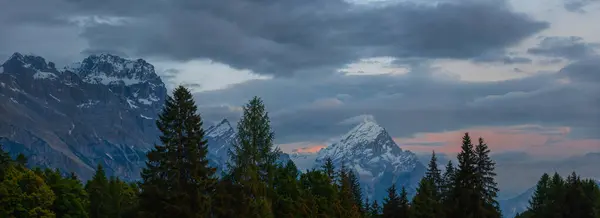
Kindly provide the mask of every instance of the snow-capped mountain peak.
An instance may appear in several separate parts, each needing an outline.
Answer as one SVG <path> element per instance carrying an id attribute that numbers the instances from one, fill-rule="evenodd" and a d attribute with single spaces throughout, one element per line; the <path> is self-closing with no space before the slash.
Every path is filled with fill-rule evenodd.
<path id="1" fill-rule="evenodd" d="M 347 159 L 354 156 L 377 156 L 384 155 L 383 158 L 392 157 L 402 153 L 402 151 L 395 143 L 383 127 L 382 127 L 373 120 L 365 120 L 363 121 L 341 137 L 339 141 L 319 151 L 319 156 L 318 161 L 322 158 L 330 157 L 335 161 L 340 161 L 343 159 Z"/>
<path id="2" fill-rule="evenodd" d="M 96 55 L 92 55 L 86 58 L 81 62 L 76 63 L 65 68 L 76 73 L 87 83 L 110 85 L 121 84 L 128 86 L 145 82 L 154 83 L 160 86 L 164 86 L 155 72 L 154 66 L 148 63 L 142 59 L 132 60 L 125 59 L 111 54 L 100 54 Z"/>
<path id="3" fill-rule="evenodd" d="M 386 130 L 378 124 L 372 119 L 365 119 L 347 133 L 342 136 L 338 141 L 319 151 L 316 158 L 314 167 L 318 167 L 322 166 L 327 158 L 331 158 L 334 164 L 338 167 L 343 165 L 356 172 L 368 195 L 372 196 L 376 199 L 382 198 L 385 193 L 385 188 L 389 187 L 391 184 L 404 185 L 409 189 L 413 188 L 421 177 L 423 172 L 424 167 L 419 161 L 416 155 L 409 151 L 403 151 L 393 140 Z"/>
<path id="4" fill-rule="evenodd" d="M 232 135 L 235 131 L 234 130 L 227 119 L 224 119 L 216 125 L 212 126 L 207 129 L 207 137 L 211 137 L 214 138 L 228 136 Z"/>

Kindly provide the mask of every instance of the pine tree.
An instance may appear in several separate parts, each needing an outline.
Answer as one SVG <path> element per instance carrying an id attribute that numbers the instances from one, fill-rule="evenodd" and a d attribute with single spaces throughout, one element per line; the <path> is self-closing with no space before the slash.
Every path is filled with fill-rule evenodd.
<path id="1" fill-rule="evenodd" d="M 273 217 L 272 210 L 272 203 L 273 193 L 270 191 L 273 184 L 273 178 L 279 151 L 273 148 L 273 141 L 274 135 L 271 129 L 268 114 L 265 110 L 264 104 L 260 98 L 254 97 L 249 103 L 244 106 L 242 119 L 238 122 L 236 139 L 230 152 L 230 161 L 228 164 L 229 174 L 234 184 L 238 185 L 244 188 L 242 194 L 244 195 L 241 200 L 245 202 L 243 206 L 247 208 L 240 208 L 241 211 L 247 211 L 246 217 Z"/>
<path id="2" fill-rule="evenodd" d="M 98 164 L 95 174 L 91 180 L 86 183 L 85 189 L 88 194 L 89 198 L 89 206 L 88 213 L 90 218 L 110 218 L 109 200 L 108 195 L 108 180 L 105 173 L 103 166 L 100 164 Z"/>
<path id="3" fill-rule="evenodd" d="M 394 184 L 389 188 L 388 187 L 387 192 L 388 196 L 385 198 L 383 203 L 382 218 L 390 218 L 399 217 L 401 204 L 401 200 L 400 196 L 398 196 L 396 188 Z"/>
<path id="4" fill-rule="evenodd" d="M 331 181 L 331 182 L 335 181 L 336 177 L 335 176 L 335 168 L 332 160 L 330 157 L 326 157 L 325 160 L 325 164 L 321 167 L 325 172 Z"/>
<path id="5" fill-rule="evenodd" d="M 205 217 L 211 215 L 211 199 L 216 181 L 214 174 L 216 169 L 208 166 L 207 153 L 207 143 L 204 137 L 203 123 L 201 118 L 197 113 L 197 107 L 189 90 L 180 85 L 174 91 L 172 97 L 168 96 L 163 109 L 156 124 L 161 133 L 160 140 L 163 145 L 156 145 L 147 155 L 146 167 L 142 172 L 142 179 L 140 199 L 140 205 L 141 215 L 147 217 L 166 217 L 170 216 L 185 217 Z"/>
<path id="6" fill-rule="evenodd" d="M 364 216 L 365 217 L 370 217 L 371 205 L 371 203 L 368 197 L 368 195 L 365 200 L 363 210 L 362 209 Z"/>
<path id="7" fill-rule="evenodd" d="M 363 202 L 363 198 L 362 189 L 361 189 L 359 180 L 354 171 L 350 170 L 348 173 L 348 178 L 350 183 L 350 187 L 352 191 L 352 196 L 354 200 L 354 204 L 358 207 L 360 212 L 364 214 L 363 206 L 364 208 Z"/>
<path id="8" fill-rule="evenodd" d="M 343 165 L 342 166 L 338 174 L 339 175 L 338 180 L 338 187 L 339 197 L 337 201 L 339 205 L 337 205 L 340 217 L 360 217 L 360 209 L 358 204 L 357 206 L 354 196 L 352 186 L 352 182 L 350 176 L 353 173 Z"/>
<path id="9" fill-rule="evenodd" d="M 549 197 L 550 187 L 550 177 L 548 174 L 544 173 L 536 185 L 534 193 L 532 197 L 529 201 L 528 209 L 530 212 L 530 218 L 541 218 L 548 217 L 549 205 L 550 201 Z"/>
<path id="10" fill-rule="evenodd" d="M 480 197 L 477 195 L 476 188 L 477 183 L 475 174 L 476 170 L 476 155 L 474 152 L 474 147 L 471 141 L 469 134 L 465 132 L 461 148 L 461 152 L 457 155 L 458 161 L 458 168 L 455 175 L 454 183 L 454 187 L 451 193 L 451 198 L 454 202 L 454 207 L 452 207 L 452 211 L 449 215 L 450 217 L 473 218 L 479 218 L 478 215 L 481 215 L 483 208 L 480 207 Z"/>
<path id="11" fill-rule="evenodd" d="M 26 156 L 22 153 L 19 153 L 16 158 L 15 161 L 18 165 L 22 167 L 26 167 L 27 165 L 28 160 Z"/>
<path id="12" fill-rule="evenodd" d="M 273 210 L 275 217 L 294 217 L 294 216 L 298 210 L 298 203 L 300 200 L 301 196 L 299 184 L 297 179 L 299 175 L 298 171 L 296 166 L 292 160 L 288 160 L 286 164 L 277 168 L 277 175 L 275 176 L 274 187 L 276 194 L 276 200 L 274 201 Z"/>
<path id="13" fill-rule="evenodd" d="M 447 165 L 445 167 L 445 171 L 442 177 L 443 177 L 443 181 L 441 187 L 441 192 L 440 194 L 443 202 L 450 199 L 451 197 L 451 192 L 454 190 L 455 186 L 454 187 L 456 172 L 455 167 L 451 161 L 448 161 Z"/>
<path id="14" fill-rule="evenodd" d="M 547 214 L 551 215 L 550 218 L 558 218 L 562 217 L 562 212 L 565 211 L 565 202 L 564 201 L 566 193 L 566 187 L 564 179 L 557 173 L 555 172 L 551 179 L 550 184 L 549 194 L 548 198 L 553 199 L 549 205 L 549 209 L 547 212 Z"/>
<path id="15" fill-rule="evenodd" d="M 303 217 L 339 217 L 340 211 L 337 210 L 336 205 L 338 201 L 338 189 L 337 185 L 330 182 L 329 178 L 325 172 L 320 170 L 310 170 L 300 176 L 300 180 L 303 196 L 303 205 L 301 211 L 307 216 L 300 216 Z"/>
<path id="16" fill-rule="evenodd" d="M 129 184 L 113 176 L 109 181 L 108 190 L 108 196 L 110 207 L 110 217 L 115 218 L 124 218 L 135 217 L 136 212 L 137 208 L 137 188 L 134 184 Z"/>
<path id="17" fill-rule="evenodd" d="M 410 215 L 410 203 L 408 199 L 408 195 L 406 190 L 404 186 L 401 188 L 400 195 L 399 208 L 398 212 L 397 217 L 404 218 L 408 218 Z"/>
<path id="18" fill-rule="evenodd" d="M 444 179 L 443 179 L 441 174 L 441 170 L 438 169 L 437 158 L 435 152 L 433 150 L 431 159 L 428 165 L 428 168 L 426 172 L 425 178 L 430 181 L 433 189 L 433 195 L 432 197 L 437 200 L 439 200 L 440 196 L 441 195 L 444 183 Z"/>
<path id="19" fill-rule="evenodd" d="M 375 218 L 377 218 L 382 217 L 381 210 L 379 205 L 377 201 L 378 200 L 374 200 L 372 204 L 371 203 L 370 217 Z"/>
<path id="20" fill-rule="evenodd" d="M 487 145 L 481 137 L 480 137 L 474 151 L 475 153 L 475 183 L 477 197 L 479 196 L 482 209 L 483 210 L 478 217 L 485 218 L 501 218 L 501 213 L 498 202 L 496 201 L 498 188 L 494 178 L 496 175 L 494 171 L 495 167 L 495 163 L 489 156 L 490 151 Z"/>
<path id="21" fill-rule="evenodd" d="M 424 177 L 419 183 L 416 194 L 413 198 L 411 206 L 411 218 L 439 218 L 443 217 L 443 209 L 440 201 L 436 199 L 435 192 L 436 192 L 435 187 L 430 179 Z"/>

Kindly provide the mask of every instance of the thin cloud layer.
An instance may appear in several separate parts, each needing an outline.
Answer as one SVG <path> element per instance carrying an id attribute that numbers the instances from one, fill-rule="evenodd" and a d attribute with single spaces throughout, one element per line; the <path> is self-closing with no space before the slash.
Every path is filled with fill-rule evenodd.
<path id="1" fill-rule="evenodd" d="M 578 60 L 586 58 L 593 56 L 597 54 L 597 50 L 600 46 L 600 43 L 591 43 L 585 42 L 583 38 L 575 36 L 569 37 L 543 37 L 538 46 L 533 48 L 528 49 L 527 53 L 531 54 L 550 57 L 560 58 L 564 58 L 570 60 Z"/>
<path id="2" fill-rule="evenodd" d="M 200 105 L 218 102 L 220 104 L 240 105 L 255 95 L 262 96 L 270 112 L 278 143 L 287 143 L 297 141 L 322 141 L 343 133 L 349 129 L 351 125 L 332 125 L 332 123 L 342 124 L 350 118 L 365 114 L 370 114 L 395 137 L 408 137 L 416 133 L 463 129 L 475 126 L 495 126 L 533 124 L 553 126 L 568 126 L 574 129 L 568 137 L 597 138 L 600 131 L 600 82 L 597 78 L 600 72 L 599 60 L 578 61 L 553 74 L 540 74 L 526 78 L 495 82 L 470 82 L 434 77 L 412 76 L 425 74 L 420 72 L 414 72 L 404 75 L 335 76 L 314 80 L 295 81 L 291 79 L 281 79 L 253 81 L 233 86 L 227 89 L 195 94 Z M 314 100 L 322 98 L 337 98 L 341 103 L 335 107 L 316 107 L 310 105 Z"/>

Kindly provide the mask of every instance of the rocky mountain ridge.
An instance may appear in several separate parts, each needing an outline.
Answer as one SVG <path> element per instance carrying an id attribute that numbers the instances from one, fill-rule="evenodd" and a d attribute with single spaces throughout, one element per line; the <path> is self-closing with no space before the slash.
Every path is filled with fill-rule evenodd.
<path id="1" fill-rule="evenodd" d="M 109 175 L 114 175 L 129 180 L 137 179 L 145 161 L 145 154 L 158 140 L 159 132 L 154 124 L 167 96 L 165 85 L 155 71 L 154 67 L 142 59 L 130 60 L 107 54 L 89 56 L 82 61 L 60 69 L 40 56 L 15 54 L 0 66 L 0 144 L 13 155 L 23 153 L 28 156 L 32 165 L 57 168 L 67 172 L 73 171 L 84 179 L 90 178 L 98 164 L 102 164 Z M 365 121 L 343 136 L 340 141 L 320 151 L 312 165 L 319 166 L 326 157 L 332 157 L 337 165 L 344 163 L 359 174 L 367 195 L 382 198 L 390 184 L 405 185 L 412 190 L 424 172 L 424 167 L 413 153 L 400 149 L 382 127 L 372 121 Z M 205 129 L 209 150 L 209 162 L 220 170 L 224 169 L 229 158 L 228 152 L 234 142 L 236 132 L 227 119 Z M 285 162 L 291 159 L 287 153 L 280 153 L 279 162 Z"/>
<path id="2" fill-rule="evenodd" d="M 142 60 L 128 60 L 110 55 L 91 55 L 82 62 L 63 69 L 57 69 L 54 64 L 38 56 L 16 53 L 0 66 L 0 143 L 11 153 L 23 153 L 30 158 L 30 164 L 57 168 L 67 171 L 73 171 L 83 178 L 90 178 L 97 164 L 103 164 L 110 175 L 117 175 L 125 179 L 138 178 L 140 166 L 144 164 L 144 154 L 157 140 L 158 133 L 154 123 L 166 97 L 167 91 L 164 84 L 157 75 L 152 65 Z"/>
<path id="3" fill-rule="evenodd" d="M 405 186 L 409 192 L 413 194 L 419 181 L 425 173 L 425 167 L 419 160 L 416 154 L 409 151 L 402 150 L 393 140 L 385 129 L 372 120 L 365 120 L 344 135 L 336 142 L 318 152 L 315 162 L 315 167 L 322 166 L 327 158 L 331 158 L 336 167 L 340 167 L 343 165 L 355 171 L 359 177 L 362 186 L 366 194 L 371 199 L 382 200 L 386 193 L 386 189 L 395 183 L 398 188 Z"/>

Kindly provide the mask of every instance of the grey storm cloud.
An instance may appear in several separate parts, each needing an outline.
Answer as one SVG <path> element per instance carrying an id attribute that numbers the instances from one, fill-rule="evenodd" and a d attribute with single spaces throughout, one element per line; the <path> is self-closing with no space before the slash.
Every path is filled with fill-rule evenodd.
<path id="1" fill-rule="evenodd" d="M 575 36 L 565 37 L 561 37 L 555 36 L 553 37 L 543 37 L 539 44 L 535 47 L 528 49 L 529 54 L 551 57 L 564 58 L 572 60 L 584 59 L 597 54 L 596 49 L 600 47 L 600 44 L 596 43 L 589 43 L 585 42 L 583 38 Z"/>
<path id="2" fill-rule="evenodd" d="M 395 137 L 405 137 L 421 132 L 433 132 L 481 126 L 534 124 L 556 126 L 569 126 L 583 137 L 597 137 L 600 130 L 600 83 L 598 76 L 600 72 L 599 59 L 575 62 L 552 74 L 542 73 L 525 78 L 491 82 L 467 82 L 449 78 L 413 76 L 425 74 L 421 72 L 411 72 L 405 75 L 332 76 L 306 81 L 295 81 L 287 78 L 251 81 L 232 86 L 227 89 L 197 93 L 196 97 L 198 104 L 242 105 L 254 95 L 262 96 L 270 113 L 274 130 L 279 144 L 297 141 L 322 141 L 339 135 L 350 129 L 353 125 L 342 125 L 344 120 L 358 116 L 371 115 Z M 340 105 L 325 107 L 314 103 L 317 99 L 337 99 Z M 207 117 L 207 119 L 217 120 L 221 117 Z M 206 110 L 200 105 L 200 111 Z"/>
<path id="3" fill-rule="evenodd" d="M 564 7 L 567 11 L 580 13 L 584 13 L 587 12 L 583 9 L 587 6 L 591 4 L 600 2 L 600 1 L 596 0 L 564 0 Z"/>
<path id="4" fill-rule="evenodd" d="M 400 2 L 381 7 L 355 5 L 342 0 L 281 0 L 277 1 L 235 0 L 210 0 L 204 1 L 182 0 L 169 1 L 157 0 L 104 1 L 88 0 L 24 0 L 3 2 L 2 12 L 7 11 L 7 25 L 78 25 L 82 30 L 80 36 L 85 39 L 91 51 L 102 50 L 117 51 L 136 56 L 150 56 L 182 61 L 194 59 L 206 58 L 224 63 L 239 69 L 250 69 L 257 73 L 281 76 L 304 73 L 331 72 L 359 59 L 379 56 L 466 59 L 476 57 L 490 50 L 499 50 L 512 45 L 548 27 L 548 23 L 534 20 L 526 15 L 512 11 L 504 0 L 453 0 L 432 4 Z M 94 17 L 89 19 L 73 19 L 83 17 Z M 22 13 L 10 12 L 11 9 Z M 519 62 L 526 60 L 510 60 Z"/>

